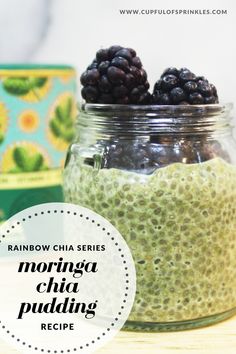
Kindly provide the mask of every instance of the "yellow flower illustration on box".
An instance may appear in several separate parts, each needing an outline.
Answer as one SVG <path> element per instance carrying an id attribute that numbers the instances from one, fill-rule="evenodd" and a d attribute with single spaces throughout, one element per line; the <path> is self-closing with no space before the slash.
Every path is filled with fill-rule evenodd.
<path id="1" fill-rule="evenodd" d="M 8 94 L 14 95 L 25 101 L 30 103 L 34 103 L 40 101 L 46 96 L 50 89 L 52 85 L 51 80 L 46 77 L 8 77 L 3 80 L 3 87 Z"/>
<path id="2" fill-rule="evenodd" d="M 4 173 L 16 173 L 33 172 L 47 170 L 50 165 L 50 160 L 47 152 L 40 146 L 32 142 L 21 141 L 23 142 L 18 142 L 8 147 L 3 154 L 1 165 L 1 171 Z"/>
<path id="3" fill-rule="evenodd" d="M 23 132 L 30 133 L 36 131 L 39 125 L 39 117 L 37 112 L 33 110 L 24 110 L 20 115 L 18 119 L 18 123 L 20 128 Z"/>
<path id="4" fill-rule="evenodd" d="M 74 70 L 70 70 L 72 71 L 65 72 L 59 76 L 60 81 L 64 84 L 68 84 L 71 80 L 74 80 L 76 75 Z"/>
<path id="5" fill-rule="evenodd" d="M 5 137 L 6 129 L 7 131 L 8 119 L 8 114 L 7 110 L 5 106 L 1 101 L 0 104 L 0 144 L 2 143 Z"/>
<path id="6" fill-rule="evenodd" d="M 69 145 L 72 141 L 75 133 L 75 123 L 77 112 L 75 96 L 70 93 L 64 93 L 58 97 L 56 101 L 51 108 L 49 114 L 49 120 L 47 132 L 48 138 L 51 143 L 55 148 L 56 150 L 61 151 L 66 151 Z"/>

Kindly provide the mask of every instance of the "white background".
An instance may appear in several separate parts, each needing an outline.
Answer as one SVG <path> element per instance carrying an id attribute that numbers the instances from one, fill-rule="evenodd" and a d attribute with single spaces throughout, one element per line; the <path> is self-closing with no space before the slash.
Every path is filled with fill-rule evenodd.
<path id="1" fill-rule="evenodd" d="M 188 67 L 199 75 L 203 74 L 218 87 L 219 95 L 222 101 L 232 101 L 236 104 L 236 77 L 235 73 L 236 51 L 235 31 L 236 27 L 236 2 L 232 0 L 177 0 L 79 0 L 0 0 L 0 60 L 5 62 L 24 61 L 66 63 L 75 65 L 81 73 L 93 58 L 97 49 L 115 44 L 134 47 L 140 56 L 149 75 L 150 83 L 154 83 L 166 66 Z M 228 9 L 228 15 L 160 15 L 124 16 L 120 15 L 118 10 L 123 8 L 156 9 Z"/>

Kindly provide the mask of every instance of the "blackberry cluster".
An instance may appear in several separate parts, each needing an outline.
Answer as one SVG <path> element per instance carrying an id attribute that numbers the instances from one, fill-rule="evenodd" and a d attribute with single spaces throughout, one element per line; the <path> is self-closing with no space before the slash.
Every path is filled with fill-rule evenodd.
<path id="1" fill-rule="evenodd" d="M 220 157 L 226 161 L 230 162 L 230 158 L 227 152 L 223 148 L 218 141 L 214 140 L 207 141 L 190 138 L 180 141 L 177 137 L 163 143 L 149 143 L 140 141 L 128 140 L 111 141 L 104 144 L 101 140 L 99 144 L 104 147 L 104 151 L 103 160 L 98 162 L 101 163 L 101 168 L 112 168 L 130 171 L 145 174 L 152 174 L 156 169 L 168 166 L 170 162 L 175 163 L 184 163 L 188 164 L 201 163 L 207 161 L 216 157 Z M 93 167 L 97 163 L 94 156 L 93 158 L 85 159 L 84 163 Z"/>
<path id="2" fill-rule="evenodd" d="M 113 168 L 137 172 L 145 174 L 150 174 L 154 172 L 159 166 L 155 159 L 154 155 L 149 150 L 149 144 L 143 143 L 139 141 L 125 140 L 125 141 L 121 140 L 119 141 L 115 141 L 106 146 L 104 160 L 104 168 Z"/>
<path id="3" fill-rule="evenodd" d="M 93 61 L 91 65 L 88 66 L 86 71 L 82 74 L 80 79 L 83 86 L 82 91 L 82 96 L 87 103 L 120 104 L 149 104 L 151 95 L 148 91 L 150 85 L 147 80 L 147 74 L 143 67 L 140 59 L 136 54 L 134 49 L 121 47 L 116 45 L 106 49 L 101 49 L 96 53 L 96 57 Z"/>
<path id="4" fill-rule="evenodd" d="M 152 103 L 156 104 L 165 105 L 181 105 L 209 104 L 215 104 L 219 102 L 216 87 L 212 84 L 210 84 L 206 78 L 202 76 L 197 76 L 188 69 L 186 68 L 182 68 L 179 70 L 173 67 L 169 67 L 171 68 L 166 69 L 161 76 L 160 80 L 157 81 L 154 87 L 152 98 Z"/>

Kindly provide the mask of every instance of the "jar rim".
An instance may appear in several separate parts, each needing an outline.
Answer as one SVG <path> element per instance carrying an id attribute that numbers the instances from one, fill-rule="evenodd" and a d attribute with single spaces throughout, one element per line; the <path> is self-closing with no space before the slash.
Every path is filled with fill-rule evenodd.
<path id="1" fill-rule="evenodd" d="M 195 114 L 199 115 L 213 113 L 217 114 L 226 112 L 230 112 L 233 108 L 233 103 L 229 102 L 230 103 L 214 104 L 190 105 L 132 105 L 134 104 L 129 105 L 111 104 L 89 103 L 83 104 L 80 109 L 85 112 L 107 113 L 124 112 L 130 113 L 139 112 L 143 114 L 146 113 L 167 114 L 171 115 L 176 114 Z"/>
<path id="2" fill-rule="evenodd" d="M 103 137 L 116 136 L 120 137 L 129 136 L 147 136 L 159 134 L 206 134 L 216 132 L 223 133 L 230 130 L 232 126 L 230 112 L 233 107 L 233 103 L 221 104 L 197 105 L 127 105 L 86 103 L 80 107 L 80 113 L 78 117 L 78 126 L 81 133 L 87 130 L 93 131 L 97 134 Z"/>

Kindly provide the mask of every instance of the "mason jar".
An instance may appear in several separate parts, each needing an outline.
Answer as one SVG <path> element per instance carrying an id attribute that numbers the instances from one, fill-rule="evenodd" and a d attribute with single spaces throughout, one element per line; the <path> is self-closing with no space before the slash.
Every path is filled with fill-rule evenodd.
<path id="1" fill-rule="evenodd" d="M 230 116 L 232 105 L 131 106 L 127 105 L 114 105 L 86 104 L 80 109 L 77 138 L 69 149 L 64 174 L 64 192 L 66 202 L 78 204 L 93 210 L 107 219 L 118 229 L 130 247 L 136 267 L 137 288 L 135 301 L 125 328 L 132 330 L 161 331 L 193 328 L 208 325 L 232 316 L 236 311 L 236 144 L 233 138 Z"/>

